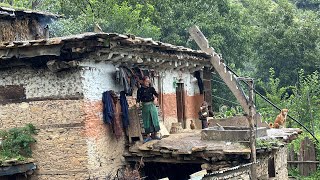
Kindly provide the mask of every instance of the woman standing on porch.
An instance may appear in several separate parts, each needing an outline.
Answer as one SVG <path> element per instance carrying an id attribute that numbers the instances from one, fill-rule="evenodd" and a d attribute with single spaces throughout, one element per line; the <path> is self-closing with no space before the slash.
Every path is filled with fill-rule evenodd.
<path id="1" fill-rule="evenodd" d="M 158 112 L 154 102 L 158 96 L 158 94 L 153 87 L 150 86 L 150 79 L 148 76 L 144 76 L 146 77 L 143 77 L 143 81 L 142 86 L 138 89 L 137 96 L 137 103 L 143 102 L 142 103 L 142 116 L 145 132 L 147 134 L 147 138 L 145 142 L 150 140 L 153 139 L 158 139 L 160 138 L 156 136 L 156 134 L 160 129 L 158 116 Z M 151 132 L 151 137 L 150 135 Z"/>

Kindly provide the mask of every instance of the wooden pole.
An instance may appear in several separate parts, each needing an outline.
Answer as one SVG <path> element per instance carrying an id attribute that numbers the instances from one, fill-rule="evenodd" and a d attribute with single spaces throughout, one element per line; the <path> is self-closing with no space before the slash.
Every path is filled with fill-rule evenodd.
<path id="1" fill-rule="evenodd" d="M 249 113 L 248 118 L 250 130 L 250 140 L 251 158 L 251 163 L 252 161 L 251 170 L 251 178 L 252 180 L 256 180 L 257 179 L 256 164 L 257 160 L 256 155 L 256 148 L 255 133 L 254 128 L 255 128 L 254 124 L 253 111 L 254 106 L 253 101 L 254 103 L 253 96 L 254 95 L 253 88 L 253 79 L 248 79 L 249 91 Z"/>

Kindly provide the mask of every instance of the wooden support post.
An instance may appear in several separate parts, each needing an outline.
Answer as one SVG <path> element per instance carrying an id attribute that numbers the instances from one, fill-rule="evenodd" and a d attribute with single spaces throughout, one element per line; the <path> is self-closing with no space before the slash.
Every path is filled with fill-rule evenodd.
<path id="1" fill-rule="evenodd" d="M 251 170 L 251 178 L 252 180 L 256 180 L 257 179 L 256 164 L 257 160 L 256 155 L 256 146 L 255 132 L 254 127 L 255 129 L 254 122 L 254 117 L 253 119 L 254 113 L 254 106 L 253 93 L 254 95 L 253 86 L 253 79 L 249 79 L 247 80 L 249 87 L 249 111 L 248 118 L 250 130 L 250 140 L 251 158 L 251 163 L 252 161 Z"/>

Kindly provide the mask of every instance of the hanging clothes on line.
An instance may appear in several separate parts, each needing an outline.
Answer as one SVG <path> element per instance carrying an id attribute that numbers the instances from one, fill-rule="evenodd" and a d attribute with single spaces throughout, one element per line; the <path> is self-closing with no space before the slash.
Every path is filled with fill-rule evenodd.
<path id="1" fill-rule="evenodd" d="M 118 140 L 120 138 L 122 134 L 121 125 L 121 120 L 120 116 L 121 112 L 120 108 L 117 108 L 117 104 L 118 98 L 114 91 L 107 91 L 102 94 L 103 110 L 103 121 L 106 123 L 111 125 L 112 126 L 112 130 Z"/>
<path id="2" fill-rule="evenodd" d="M 135 73 L 135 75 L 137 75 L 140 81 L 141 79 L 142 81 L 142 79 L 144 76 L 143 71 L 140 71 L 142 70 L 138 67 L 134 67 L 133 69 Z"/>
<path id="3" fill-rule="evenodd" d="M 128 95 L 132 95 L 132 90 L 133 90 L 131 86 L 129 73 L 127 71 L 124 67 L 120 67 L 116 69 L 116 80 L 120 85 L 124 87 L 124 92 Z"/>
<path id="4" fill-rule="evenodd" d="M 137 78 L 133 71 L 129 68 L 127 67 L 123 67 L 123 68 L 125 71 L 127 75 L 130 89 L 130 92 L 129 93 L 125 93 L 127 94 L 125 95 L 132 96 L 133 91 L 137 83 L 136 77 Z"/>
<path id="5" fill-rule="evenodd" d="M 128 128 L 129 124 L 129 108 L 128 110 L 129 106 L 126 98 L 125 92 L 123 91 L 121 91 L 120 94 L 120 101 L 122 116 L 122 123 L 124 128 Z"/>
<path id="6" fill-rule="evenodd" d="M 113 102 L 112 98 L 110 94 L 110 91 L 105 91 L 107 92 L 103 92 L 102 96 L 103 108 L 103 119 L 104 123 L 111 124 L 113 123 L 114 115 Z"/>
<path id="7" fill-rule="evenodd" d="M 113 128 L 113 132 L 118 140 L 122 135 L 121 120 L 121 108 L 118 104 L 118 97 L 114 91 L 110 91 L 110 94 L 112 98 L 113 103 L 114 115 L 115 113 L 114 118 L 114 119 L 113 123 L 114 121 L 112 128 Z"/>

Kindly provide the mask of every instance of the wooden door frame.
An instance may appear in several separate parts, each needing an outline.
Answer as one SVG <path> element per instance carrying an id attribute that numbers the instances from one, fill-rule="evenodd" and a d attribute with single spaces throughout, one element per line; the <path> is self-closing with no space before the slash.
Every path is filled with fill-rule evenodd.
<path id="1" fill-rule="evenodd" d="M 186 111 L 185 100 L 185 96 L 184 83 L 177 83 L 176 92 L 176 98 L 177 118 L 178 122 L 181 122 L 184 129 L 185 127 L 186 129 Z"/>

